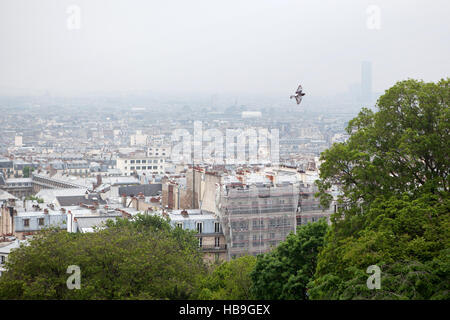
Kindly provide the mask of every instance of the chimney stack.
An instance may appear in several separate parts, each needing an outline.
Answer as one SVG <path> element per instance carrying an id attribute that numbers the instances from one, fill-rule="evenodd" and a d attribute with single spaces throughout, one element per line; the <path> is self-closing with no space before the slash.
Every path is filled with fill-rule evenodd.
<path id="1" fill-rule="evenodd" d="M 97 176 L 97 182 L 96 187 L 99 187 L 102 183 L 102 177 L 99 173 Z"/>

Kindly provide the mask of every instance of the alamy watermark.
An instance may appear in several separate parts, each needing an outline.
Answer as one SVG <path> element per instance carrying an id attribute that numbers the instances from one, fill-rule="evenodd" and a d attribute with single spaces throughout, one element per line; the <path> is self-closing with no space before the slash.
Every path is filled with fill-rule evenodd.
<path id="1" fill-rule="evenodd" d="M 79 30 L 81 27 L 81 8 L 77 5 L 69 5 L 66 10 L 66 14 L 68 14 L 68 16 L 66 20 L 66 26 L 68 30 Z"/>
<path id="2" fill-rule="evenodd" d="M 186 129 L 177 129 L 173 131 L 171 139 L 173 146 L 171 154 L 171 161 L 176 164 L 202 163 L 205 164 L 220 165 L 229 164 L 233 165 L 250 164 L 266 164 L 279 165 L 279 129 L 254 128 L 236 129 L 225 129 L 225 133 L 218 129 L 211 129 L 203 130 L 203 123 L 195 120 L 194 125 L 193 135 Z"/>
<path id="3" fill-rule="evenodd" d="M 70 290 L 76 289 L 80 289 L 81 287 L 81 271 L 79 266 L 75 265 L 69 265 L 67 269 L 66 274 L 71 274 L 68 278 L 66 282 L 67 288 Z"/>
<path id="4" fill-rule="evenodd" d="M 380 289 L 381 287 L 381 268 L 376 265 L 372 265 L 367 268 L 366 273 L 371 274 L 368 278 L 366 284 L 367 284 L 367 288 L 372 290 L 375 289 Z"/>
<path id="5" fill-rule="evenodd" d="M 379 6 L 375 5 L 371 5 L 366 8 L 366 12 L 367 16 L 366 25 L 369 30 L 377 30 L 381 29 L 381 10 Z"/>

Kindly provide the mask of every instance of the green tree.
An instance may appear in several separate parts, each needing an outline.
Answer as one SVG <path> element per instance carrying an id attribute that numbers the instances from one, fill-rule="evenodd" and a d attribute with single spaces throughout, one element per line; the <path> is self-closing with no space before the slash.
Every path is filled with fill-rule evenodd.
<path id="1" fill-rule="evenodd" d="M 258 256 L 256 265 L 251 275 L 253 282 L 252 292 L 257 299 L 307 299 L 307 285 L 312 278 L 316 269 L 317 257 L 318 253 L 324 244 L 325 235 L 328 229 L 327 223 L 323 218 L 320 221 L 299 227 L 296 234 L 290 233 L 286 239 L 270 252 Z"/>
<path id="2" fill-rule="evenodd" d="M 34 200 L 41 204 L 42 203 L 44 203 L 44 199 L 34 196 L 29 196 L 24 199 L 26 200 Z"/>
<path id="3" fill-rule="evenodd" d="M 26 178 L 30 177 L 30 173 L 34 171 L 34 168 L 30 168 L 29 166 L 25 166 L 22 171 L 24 179 L 25 178 Z"/>
<path id="4" fill-rule="evenodd" d="M 310 296 L 315 299 L 435 299 L 449 296 L 449 265 L 448 252 L 450 235 L 449 170 L 450 96 L 449 79 L 433 83 L 411 80 L 399 82 L 382 95 L 377 102 L 378 112 L 363 109 L 357 117 L 349 122 L 347 130 L 350 135 L 349 141 L 335 144 L 321 155 L 320 180 L 318 184 L 322 203 L 328 203 L 330 198 L 326 191 L 333 185 L 338 185 L 343 192 L 339 197 L 340 210 L 332 216 L 332 227 L 326 238 L 326 244 L 319 256 L 315 279 L 310 284 Z M 374 263 L 382 269 L 382 288 L 378 290 L 368 290 L 366 284 L 367 277 L 366 268 Z"/>
<path id="5" fill-rule="evenodd" d="M 12 252 L 6 265 L 8 270 L 0 279 L 0 298 L 5 299 L 188 299 L 197 289 L 199 281 L 205 274 L 206 270 L 193 233 L 176 228 L 171 228 L 167 221 L 159 217 L 147 215 L 139 215 L 133 220 L 119 219 L 115 222 L 109 221 L 106 228 L 88 234 L 72 233 L 55 230 L 47 230 L 30 241 L 29 245 Z M 69 290 L 65 284 L 69 276 L 66 272 L 69 265 L 78 265 L 81 270 L 81 289 Z"/>
<path id="6" fill-rule="evenodd" d="M 248 300 L 252 299 L 251 290 L 252 281 L 250 275 L 254 268 L 256 263 L 256 258 L 252 256 L 244 256 L 225 262 L 218 266 L 202 280 L 199 293 L 197 298 L 203 300 Z"/>
<path id="7" fill-rule="evenodd" d="M 377 199 L 365 215 L 366 222 L 363 228 L 349 237 L 342 237 L 341 233 L 336 233 L 334 227 L 326 239 L 327 244 L 319 256 L 315 280 L 310 283 L 310 294 L 313 299 L 434 299 L 449 295 L 450 256 L 448 252 L 450 235 L 450 201 L 441 202 L 437 196 L 426 195 L 414 201 L 408 194 L 400 198 L 392 197 L 385 200 Z M 366 270 L 369 265 L 378 265 L 381 269 L 381 290 L 369 290 L 366 285 L 367 276 Z"/>

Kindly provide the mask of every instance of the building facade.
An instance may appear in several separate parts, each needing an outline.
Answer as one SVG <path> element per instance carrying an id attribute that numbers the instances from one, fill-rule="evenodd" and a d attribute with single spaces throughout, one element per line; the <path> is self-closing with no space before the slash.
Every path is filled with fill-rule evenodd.
<path id="1" fill-rule="evenodd" d="M 172 226 L 188 230 L 192 230 L 196 232 L 196 236 L 198 240 L 199 247 L 203 254 L 204 261 L 208 263 L 216 263 L 227 260 L 227 253 L 228 247 L 223 232 L 222 225 L 217 216 L 213 213 L 196 209 L 191 210 L 176 210 L 165 214 L 169 219 Z"/>
<path id="2" fill-rule="evenodd" d="M 157 174 L 164 174 L 166 166 L 166 159 L 158 156 L 153 157 L 143 156 L 128 156 L 128 157 L 117 158 L 117 169 L 119 169 L 121 173 L 127 176 L 132 175 L 136 173 L 140 175 L 140 174 L 145 173 L 146 175 Z"/>

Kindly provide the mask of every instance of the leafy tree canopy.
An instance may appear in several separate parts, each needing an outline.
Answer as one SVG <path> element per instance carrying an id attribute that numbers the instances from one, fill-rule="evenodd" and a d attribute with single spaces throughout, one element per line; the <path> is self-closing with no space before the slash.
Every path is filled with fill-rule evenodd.
<path id="1" fill-rule="evenodd" d="M 0 298 L 5 299 L 187 299 L 197 288 L 200 279 L 206 270 L 193 233 L 177 228 L 171 228 L 169 223 L 160 217 L 147 215 L 138 215 L 134 220 L 119 219 L 115 222 L 109 221 L 107 228 L 84 234 L 53 230 L 48 230 L 34 237 L 28 245 L 12 252 L 6 265 L 7 270 L 0 279 Z M 78 265 L 81 271 L 81 289 L 68 290 L 66 283 L 70 275 L 66 273 L 69 265 Z"/>
<path id="2" fill-rule="evenodd" d="M 319 186 L 321 198 L 324 203 L 330 200 L 325 191 L 334 183 L 341 187 L 340 208 L 332 217 L 332 228 L 326 239 L 326 245 L 319 255 L 315 279 L 309 285 L 312 298 L 319 299 L 381 298 L 394 299 L 439 299 L 449 296 L 449 247 L 450 231 L 449 168 L 450 96 L 449 79 L 434 83 L 412 80 L 399 82 L 378 99 L 378 113 L 365 109 L 349 123 L 347 130 L 351 136 L 347 142 L 335 144 L 323 153 Z M 382 269 L 381 290 L 368 290 L 366 284 L 367 277 L 366 268 L 374 263 Z"/>
<path id="3" fill-rule="evenodd" d="M 254 268 L 256 263 L 256 258 L 252 256 L 243 256 L 223 263 L 217 267 L 207 276 L 202 280 L 200 292 L 196 298 L 203 300 L 248 300 L 253 299 L 251 292 L 252 281 L 250 275 Z"/>
<path id="4" fill-rule="evenodd" d="M 255 268 L 251 274 L 253 282 L 252 292 L 257 299 L 271 300 L 274 299 L 307 299 L 307 284 L 313 277 L 316 267 L 318 253 L 324 244 L 325 235 L 328 229 L 327 222 L 323 219 L 317 222 L 298 227 L 296 234 L 291 233 L 286 239 L 270 252 L 262 255 L 258 256 Z"/>

